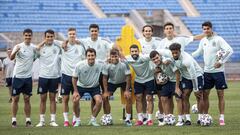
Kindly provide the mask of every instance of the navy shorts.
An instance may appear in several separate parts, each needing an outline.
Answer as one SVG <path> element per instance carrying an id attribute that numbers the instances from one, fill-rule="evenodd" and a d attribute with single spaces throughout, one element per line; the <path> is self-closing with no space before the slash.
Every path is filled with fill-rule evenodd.
<path id="1" fill-rule="evenodd" d="M 142 94 L 145 90 L 146 94 L 151 95 L 153 95 L 155 93 L 154 80 L 152 80 L 144 83 L 139 83 L 135 81 L 134 84 L 134 90 L 135 90 L 134 94 L 137 95 L 138 94 Z"/>
<path id="2" fill-rule="evenodd" d="M 62 74 L 62 78 L 61 82 L 62 86 L 61 84 L 61 90 L 60 94 L 63 95 L 69 95 L 71 91 L 71 94 L 73 94 L 74 88 L 73 90 L 72 80 L 72 76 L 67 76 L 69 75 Z"/>
<path id="3" fill-rule="evenodd" d="M 121 89 L 125 90 L 126 88 L 126 82 L 122 82 L 124 83 L 116 84 L 108 83 L 108 91 L 112 93 L 113 93 L 117 90 L 116 89 L 120 87 Z"/>
<path id="4" fill-rule="evenodd" d="M 59 77 L 58 79 L 58 83 L 61 83 L 62 77 Z"/>
<path id="5" fill-rule="evenodd" d="M 193 90 L 193 87 L 192 80 L 187 79 L 183 77 L 182 76 L 181 87 L 182 90 L 188 89 Z M 200 90 L 204 90 L 204 81 L 203 76 L 199 76 L 197 77 L 198 85 L 198 89 Z"/>
<path id="6" fill-rule="evenodd" d="M 44 94 L 48 92 L 53 93 L 57 93 L 59 78 L 50 79 L 46 78 L 39 77 L 38 89 L 37 93 L 40 94 Z"/>
<path id="7" fill-rule="evenodd" d="M 11 87 L 12 85 L 12 78 L 6 78 L 6 87 Z"/>
<path id="8" fill-rule="evenodd" d="M 204 76 L 204 84 L 205 82 L 204 87 L 206 89 L 211 89 L 215 86 L 216 89 L 219 90 L 227 89 L 228 88 L 225 78 L 224 72 L 210 73 L 206 73 L 205 71 Z"/>
<path id="9" fill-rule="evenodd" d="M 13 79 L 12 86 L 12 96 L 16 96 L 20 94 L 21 93 L 31 96 L 32 94 L 32 77 L 28 78 L 18 78 L 14 77 Z"/>
<path id="10" fill-rule="evenodd" d="M 175 91 L 176 83 L 174 82 L 168 81 L 166 84 L 162 85 L 160 93 L 160 95 L 166 97 L 170 97 L 174 95 Z"/>
<path id="11" fill-rule="evenodd" d="M 77 86 L 80 97 L 84 96 L 85 93 L 89 93 L 90 94 L 92 98 L 96 95 L 101 95 L 100 92 L 100 87 L 99 86 L 92 88 L 85 88 L 78 86 Z"/>

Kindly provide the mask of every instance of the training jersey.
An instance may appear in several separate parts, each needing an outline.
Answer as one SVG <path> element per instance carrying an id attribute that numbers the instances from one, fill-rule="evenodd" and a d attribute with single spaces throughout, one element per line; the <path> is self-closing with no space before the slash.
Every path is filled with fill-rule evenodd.
<path id="1" fill-rule="evenodd" d="M 203 75 L 203 71 L 202 69 L 193 57 L 189 54 L 185 52 L 181 52 L 181 54 L 178 60 L 173 60 L 174 64 L 179 70 L 181 74 L 181 76 L 189 80 L 192 80 L 193 86 L 195 90 L 198 90 L 197 85 L 198 87 L 198 82 L 197 77 L 201 76 Z"/>
<path id="2" fill-rule="evenodd" d="M 96 59 L 102 61 L 107 61 L 108 55 L 110 51 L 111 47 L 112 49 L 112 45 L 111 41 L 107 40 L 109 39 L 98 37 L 99 38 L 95 41 L 91 41 L 93 40 L 89 37 L 88 38 L 82 39 L 80 39 L 80 42 L 84 45 L 85 49 L 92 48 L 94 48 L 96 51 Z"/>
<path id="3" fill-rule="evenodd" d="M 162 63 L 158 65 L 155 67 L 160 67 L 161 71 L 169 77 L 169 81 L 174 82 L 176 82 L 176 77 L 175 72 L 178 70 L 176 66 L 172 63 L 171 63 L 167 65 L 166 65 Z"/>
<path id="4" fill-rule="evenodd" d="M 136 76 L 135 81 L 139 83 L 144 83 L 150 81 L 154 79 L 154 70 L 152 69 L 153 67 L 149 64 L 150 62 L 150 57 L 147 55 L 145 55 L 139 54 L 139 56 L 137 60 L 134 60 L 131 55 L 126 57 L 126 61 L 131 65 L 134 70 L 136 74 Z"/>
<path id="5" fill-rule="evenodd" d="M 20 48 L 20 49 L 17 53 L 15 57 L 15 61 L 16 61 L 13 72 L 13 76 L 17 78 L 27 78 L 32 77 L 32 71 L 33 63 L 36 57 L 36 48 L 34 44 L 30 43 L 30 45 L 26 45 L 24 42 L 15 46 L 13 49 L 12 54 L 16 51 L 17 47 L 16 46 L 19 46 Z"/>
<path id="6" fill-rule="evenodd" d="M 110 64 L 105 65 L 103 69 L 102 74 L 107 76 L 109 77 L 108 82 L 112 83 L 113 84 L 119 84 L 125 82 L 126 82 L 126 76 L 131 74 L 130 72 L 130 68 L 126 62 L 121 62 L 119 61 L 116 65 L 114 64 L 108 63 Z"/>
<path id="7" fill-rule="evenodd" d="M 170 45 L 174 43 L 179 43 L 181 46 L 181 51 L 184 51 L 186 46 L 190 43 L 193 42 L 194 38 L 193 36 L 188 36 L 190 37 L 184 36 L 178 36 L 174 37 L 174 38 L 170 40 L 167 38 L 162 39 L 160 42 L 160 44 L 157 49 L 169 49 Z"/>
<path id="8" fill-rule="evenodd" d="M 233 50 L 229 44 L 221 37 L 216 35 L 211 36 L 213 37 L 205 37 L 201 40 L 197 50 L 194 52 L 192 54 L 193 57 L 196 57 L 202 54 L 203 54 L 204 64 L 204 72 L 213 73 L 219 72 L 223 72 L 224 71 L 224 64 L 229 58 L 232 54 L 233 52 Z M 217 61 L 217 57 L 216 55 L 219 50 L 222 50 L 226 52 L 226 55 L 219 61 L 222 65 L 223 64 L 221 67 L 217 68 L 214 67 L 214 65 Z"/>
<path id="9" fill-rule="evenodd" d="M 74 69 L 77 63 L 85 59 L 85 50 L 83 46 L 84 45 L 80 45 L 74 44 L 72 45 L 69 43 L 68 42 L 67 49 L 66 51 L 62 50 L 61 65 L 61 72 L 66 75 L 71 76 L 72 76 Z"/>
<path id="10" fill-rule="evenodd" d="M 15 64 L 14 60 L 10 60 L 9 56 L 8 58 L 7 56 L 3 61 L 3 68 L 5 72 L 5 78 L 12 78 L 13 76 L 13 72 Z"/>
<path id="11" fill-rule="evenodd" d="M 139 41 L 142 48 L 142 54 L 150 54 L 151 52 L 152 51 L 157 49 L 160 44 L 161 38 L 156 37 L 152 37 L 151 41 L 147 42 L 145 38 L 145 37 L 141 38 L 137 40 Z"/>
<path id="12" fill-rule="evenodd" d="M 72 75 L 73 77 L 77 77 L 78 79 L 77 85 L 84 88 L 93 88 L 99 86 L 99 79 L 101 72 L 102 72 L 104 63 L 101 61 L 95 61 L 94 65 L 90 66 L 87 61 L 88 60 L 84 60 L 77 63 L 77 64 Z"/>
<path id="13" fill-rule="evenodd" d="M 61 54 L 61 47 L 57 44 L 54 41 L 54 43 L 50 45 L 46 45 L 46 43 L 43 47 L 42 46 L 39 52 L 39 67 L 40 65 L 39 72 L 39 77 L 46 78 L 56 78 L 60 77 L 60 72 L 61 66 L 60 68 Z"/>

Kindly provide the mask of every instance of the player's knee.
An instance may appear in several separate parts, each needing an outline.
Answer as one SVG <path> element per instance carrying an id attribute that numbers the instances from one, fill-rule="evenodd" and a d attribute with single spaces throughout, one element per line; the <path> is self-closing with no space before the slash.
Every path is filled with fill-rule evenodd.
<path id="1" fill-rule="evenodd" d="M 96 105 L 101 105 L 103 101 L 101 97 L 99 97 L 95 99 Z"/>
<path id="2" fill-rule="evenodd" d="M 146 99 L 148 102 L 152 102 L 153 100 L 153 96 L 151 95 L 147 95 Z"/>
<path id="3" fill-rule="evenodd" d="M 24 96 L 24 103 L 29 103 L 30 101 L 30 96 Z"/>
<path id="4" fill-rule="evenodd" d="M 19 97 L 12 97 L 12 102 L 14 103 L 18 103 L 19 101 Z"/>

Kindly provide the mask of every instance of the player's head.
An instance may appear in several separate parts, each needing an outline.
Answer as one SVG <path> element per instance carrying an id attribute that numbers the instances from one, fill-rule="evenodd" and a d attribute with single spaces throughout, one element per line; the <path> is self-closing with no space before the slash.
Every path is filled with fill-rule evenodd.
<path id="1" fill-rule="evenodd" d="M 212 36 L 213 33 L 212 28 L 212 23 L 209 21 L 207 21 L 202 24 L 202 29 L 204 34 L 209 37 Z"/>
<path id="2" fill-rule="evenodd" d="M 142 32 L 144 37 L 148 39 L 152 37 L 153 33 L 153 27 L 150 25 L 145 25 L 144 27 L 143 25 Z"/>
<path id="3" fill-rule="evenodd" d="M 68 39 L 70 43 L 71 43 L 75 42 L 76 36 L 76 28 L 71 27 L 71 28 L 68 29 Z"/>
<path id="4" fill-rule="evenodd" d="M 161 64 L 162 58 L 160 54 L 155 50 L 151 52 L 150 55 L 149 55 L 154 64 L 157 65 Z"/>
<path id="5" fill-rule="evenodd" d="M 12 49 L 10 47 L 9 49 L 8 47 L 7 52 L 8 57 L 10 57 L 11 53 L 12 53 Z"/>
<path id="6" fill-rule="evenodd" d="M 55 38 L 54 31 L 50 29 L 49 29 L 47 30 L 46 30 L 44 34 L 45 36 L 46 44 L 50 45 L 53 44 L 54 38 Z"/>
<path id="7" fill-rule="evenodd" d="M 31 42 L 32 37 L 33 33 L 31 29 L 25 29 L 23 32 L 24 41 L 26 44 L 30 44 Z"/>
<path id="8" fill-rule="evenodd" d="M 114 48 L 110 50 L 110 60 L 112 64 L 117 64 L 119 61 L 119 50 L 115 48 Z"/>
<path id="9" fill-rule="evenodd" d="M 164 33 L 166 36 L 167 37 L 173 37 L 174 35 L 174 24 L 170 22 L 165 23 L 167 24 L 164 24 L 163 30 L 164 28 Z"/>
<path id="10" fill-rule="evenodd" d="M 96 24 L 92 24 L 89 26 L 89 30 L 91 38 L 93 41 L 97 40 L 99 33 L 99 26 Z"/>
<path id="11" fill-rule="evenodd" d="M 176 60 L 178 60 L 180 56 L 181 52 L 181 45 L 178 43 L 174 43 L 172 44 L 171 44 L 169 48 L 172 53 L 173 58 Z"/>
<path id="12" fill-rule="evenodd" d="M 87 61 L 90 66 L 94 65 L 96 56 L 96 52 L 95 49 L 91 48 L 88 48 L 86 51 L 85 56 L 86 54 Z"/>
<path id="13" fill-rule="evenodd" d="M 130 51 L 131 57 L 135 60 L 137 60 L 139 56 L 139 49 L 137 45 L 134 44 L 130 46 Z"/>

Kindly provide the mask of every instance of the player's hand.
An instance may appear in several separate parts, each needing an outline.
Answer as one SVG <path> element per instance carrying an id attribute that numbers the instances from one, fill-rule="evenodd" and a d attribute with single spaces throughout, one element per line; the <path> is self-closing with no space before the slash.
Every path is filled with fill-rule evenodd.
<path id="1" fill-rule="evenodd" d="M 82 43 L 80 41 L 76 39 L 75 42 L 75 43 L 80 45 Z"/>
<path id="2" fill-rule="evenodd" d="M 172 62 L 169 60 L 165 60 L 167 61 L 163 61 L 164 66 L 165 65 L 168 65 Z"/>
<path id="3" fill-rule="evenodd" d="M 103 99 L 108 99 L 110 96 L 110 92 L 106 91 L 105 91 L 102 96 Z"/>
<path id="4" fill-rule="evenodd" d="M 215 68 L 220 68 L 222 64 L 220 62 L 216 62 L 214 65 Z"/>
<path id="5" fill-rule="evenodd" d="M 129 98 L 131 97 L 131 92 L 129 90 L 125 90 L 124 93 L 124 97 L 128 99 Z"/>
<path id="6" fill-rule="evenodd" d="M 182 92 L 179 87 L 175 89 L 175 92 L 180 98 L 182 94 Z"/>
<path id="7" fill-rule="evenodd" d="M 18 45 L 16 45 L 16 49 L 15 53 L 16 53 L 22 48 Z"/>
<path id="8" fill-rule="evenodd" d="M 201 98 L 202 94 L 201 91 L 197 90 L 199 91 L 195 91 L 195 95 L 197 98 Z"/>
<path id="9" fill-rule="evenodd" d="M 80 99 L 80 97 L 79 93 L 74 91 L 73 96 L 73 102 L 79 101 Z"/>

